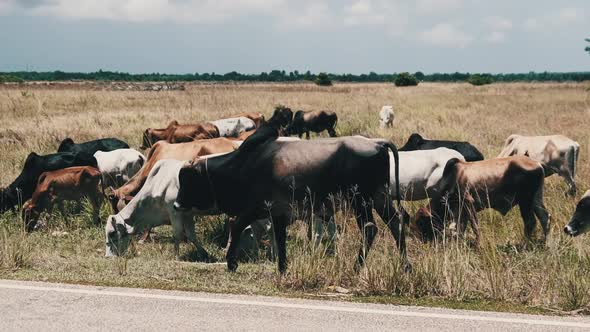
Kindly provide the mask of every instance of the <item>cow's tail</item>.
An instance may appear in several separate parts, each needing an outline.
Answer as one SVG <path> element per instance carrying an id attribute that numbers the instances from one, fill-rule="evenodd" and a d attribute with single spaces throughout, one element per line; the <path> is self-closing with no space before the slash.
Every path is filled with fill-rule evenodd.
<path id="1" fill-rule="evenodd" d="M 397 207 L 400 213 L 402 213 L 401 210 L 401 195 L 399 177 L 399 155 L 398 151 L 396 147 L 393 143 L 389 142 L 385 142 L 384 145 L 386 147 L 391 151 L 394 157 L 395 166 L 394 171 L 395 188 L 396 192 L 396 197 Z M 391 181 L 388 181 L 387 186 L 389 186 Z"/>
<path id="2" fill-rule="evenodd" d="M 567 154 L 567 157 L 568 167 L 571 173 L 572 178 L 575 178 L 576 169 L 576 165 L 579 151 L 579 147 L 571 146 Z"/>

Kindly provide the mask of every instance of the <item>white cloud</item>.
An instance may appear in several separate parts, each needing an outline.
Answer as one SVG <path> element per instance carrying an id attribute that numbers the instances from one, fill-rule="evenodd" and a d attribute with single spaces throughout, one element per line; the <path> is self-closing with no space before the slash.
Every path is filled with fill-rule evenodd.
<path id="1" fill-rule="evenodd" d="M 504 32 L 497 31 L 493 31 L 487 36 L 486 40 L 491 43 L 501 43 L 505 41 L 506 37 Z"/>
<path id="2" fill-rule="evenodd" d="M 423 42 L 435 45 L 449 47 L 465 48 L 473 39 L 473 37 L 463 31 L 455 25 L 450 23 L 439 23 L 428 30 L 424 31 L 419 34 L 419 37 Z"/>
<path id="3" fill-rule="evenodd" d="M 305 8 L 302 14 L 293 15 L 294 17 L 290 15 L 292 20 L 288 24 L 289 26 L 302 27 L 311 27 L 331 25 L 333 21 L 333 17 L 330 10 L 329 6 L 325 3 L 319 1 L 310 4 Z"/>
<path id="4" fill-rule="evenodd" d="M 93 0 L 37 0 L 38 4 L 30 4 L 32 13 L 38 15 L 59 17 L 73 19 L 102 19 L 118 21 L 144 22 L 149 21 L 168 21 L 190 23 L 215 22 L 238 16 L 243 16 L 254 13 L 269 13 L 277 6 L 282 4 L 284 0 L 217 0 L 213 1 L 191 0 L 176 1 L 168 0 L 103 0 L 99 1 Z"/>
<path id="5" fill-rule="evenodd" d="M 417 11 L 422 13 L 433 14 L 437 13 L 444 12 L 460 8 L 463 4 L 463 0 L 416 0 L 416 7 Z"/>
<path id="6" fill-rule="evenodd" d="M 15 7 L 15 4 L 13 0 L 0 0 L 0 16 L 2 15 L 6 15 L 11 14 Z"/>
<path id="7" fill-rule="evenodd" d="M 533 18 L 530 18 L 526 19 L 523 25 L 526 30 L 538 30 L 541 26 L 538 19 Z"/>
<path id="8" fill-rule="evenodd" d="M 584 13 L 583 9 L 568 7 L 570 8 L 563 8 L 559 11 L 558 15 L 555 19 L 556 23 L 561 24 L 565 24 L 582 21 L 584 17 Z"/>
<path id="9" fill-rule="evenodd" d="M 485 23 L 493 30 L 508 30 L 512 28 L 512 22 L 508 19 L 498 16 L 491 16 L 484 19 Z"/>
<path id="10" fill-rule="evenodd" d="M 345 14 L 344 21 L 346 24 L 353 25 L 370 25 L 381 24 L 385 23 L 386 19 L 385 13 L 381 10 L 377 11 L 370 0 L 359 0 L 344 9 Z"/>
<path id="11" fill-rule="evenodd" d="M 560 28 L 579 23 L 584 22 L 586 18 L 584 9 L 571 7 L 567 7 L 559 10 L 554 13 L 549 14 L 539 17 L 532 17 L 525 20 L 523 26 L 527 30 L 532 31 L 537 30 L 541 30 L 549 28 Z"/>

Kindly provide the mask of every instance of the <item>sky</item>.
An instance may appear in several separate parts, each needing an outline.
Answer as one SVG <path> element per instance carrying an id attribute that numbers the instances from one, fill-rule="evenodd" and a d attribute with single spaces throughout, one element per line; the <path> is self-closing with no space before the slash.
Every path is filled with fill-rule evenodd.
<path id="1" fill-rule="evenodd" d="M 585 38 L 590 38 L 590 0 L 553 1 L 539 0 L 349 0 L 0 0 L 0 71 L 30 70 L 43 71 L 95 71 L 99 69 L 137 73 L 150 72 L 180 73 L 227 72 L 258 73 L 274 69 L 357 74 L 373 71 L 379 73 L 408 72 L 475 72 L 590 71 L 590 55 L 584 51 Z"/>

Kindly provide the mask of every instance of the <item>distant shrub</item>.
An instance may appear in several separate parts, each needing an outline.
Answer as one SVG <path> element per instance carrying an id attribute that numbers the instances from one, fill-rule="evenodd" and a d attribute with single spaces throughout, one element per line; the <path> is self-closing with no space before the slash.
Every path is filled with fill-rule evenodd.
<path id="1" fill-rule="evenodd" d="M 6 83 L 11 82 L 20 83 L 24 82 L 24 80 L 18 77 L 11 75 L 0 75 L 0 83 Z"/>
<path id="2" fill-rule="evenodd" d="M 320 86 L 332 86 L 332 82 L 328 75 L 328 74 L 322 72 L 318 74 L 315 80 L 315 83 Z"/>
<path id="3" fill-rule="evenodd" d="M 489 75 L 472 74 L 467 80 L 467 82 L 473 85 L 478 86 L 490 84 L 494 83 L 493 82 L 493 78 Z"/>
<path id="4" fill-rule="evenodd" d="M 394 81 L 394 84 L 399 87 L 410 86 L 417 86 L 419 82 L 415 76 L 407 72 L 404 72 L 397 75 Z"/>

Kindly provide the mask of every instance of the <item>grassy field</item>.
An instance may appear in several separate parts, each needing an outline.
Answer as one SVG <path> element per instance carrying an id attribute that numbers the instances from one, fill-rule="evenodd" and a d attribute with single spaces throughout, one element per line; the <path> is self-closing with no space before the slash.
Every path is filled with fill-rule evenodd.
<path id="1" fill-rule="evenodd" d="M 327 254 L 323 247 L 315 249 L 306 241 L 304 225 L 297 223 L 290 228 L 289 253 L 290 264 L 288 274 L 280 278 L 273 263 L 262 260 L 241 265 L 236 274 L 225 273 L 225 264 L 192 263 L 191 246 L 183 245 L 184 261 L 174 261 L 170 227 L 161 227 L 152 242 L 135 245 L 128 258 L 104 259 L 104 229 L 92 226 L 87 205 L 71 219 L 75 221 L 67 228 L 59 215 L 47 217 L 49 226 L 31 234 L 23 234 L 19 216 L 10 212 L 0 216 L 0 278 L 55 281 L 76 283 L 271 295 L 336 297 L 352 300 L 530 312 L 590 312 L 590 235 L 572 239 L 562 233 L 563 226 L 569 219 L 581 194 L 590 187 L 590 135 L 590 92 L 585 84 L 495 84 L 477 88 L 466 84 L 424 84 L 410 88 L 397 88 L 390 84 L 340 84 L 325 88 L 304 84 L 251 84 L 247 85 L 187 85 L 186 91 L 154 92 L 97 91 L 78 87 L 38 87 L 26 86 L 0 87 L 0 186 L 6 186 L 17 176 L 28 152 L 48 153 L 56 151 L 59 142 L 67 136 L 82 141 L 102 137 L 118 137 L 138 148 L 143 130 L 148 127 L 163 127 L 172 119 L 187 122 L 215 119 L 242 112 L 259 111 L 268 115 L 278 103 L 297 109 L 331 109 L 339 114 L 339 135 L 361 134 L 376 137 L 387 137 L 400 147 L 413 131 L 430 138 L 468 140 L 490 158 L 498 154 L 506 137 L 514 133 L 535 135 L 564 134 L 578 141 L 582 145 L 577 177 L 580 190 L 576 198 L 566 198 L 564 181 L 554 175 L 546 180 L 545 202 L 552 216 L 551 233 L 546 245 L 522 250 L 523 228 L 517 208 L 504 217 L 490 210 L 481 212 L 482 244 L 478 250 L 465 241 L 449 238 L 434 244 L 423 244 L 412 237 L 409 241 L 409 257 L 415 267 L 412 274 L 403 273 L 393 241 L 385 225 L 379 223 L 379 234 L 365 268 L 358 274 L 352 270 L 361 235 L 349 214 L 338 214 L 339 235 L 334 256 Z M 219 236 L 223 217 L 201 219 L 196 227 L 209 249 L 220 261 L 224 253 L 213 237 Z M 394 105 L 396 117 L 393 130 L 378 129 L 377 114 L 382 105 Z M 409 211 L 415 211 L 421 203 L 404 204 Z M 110 212 L 105 204 L 100 215 L 104 221 Z"/>

